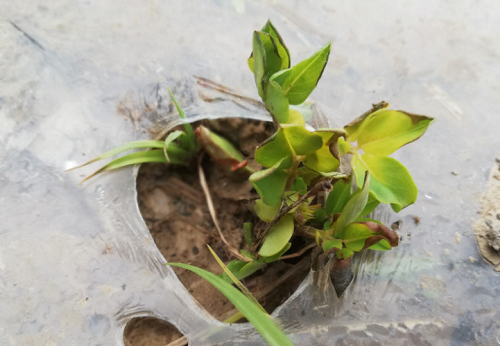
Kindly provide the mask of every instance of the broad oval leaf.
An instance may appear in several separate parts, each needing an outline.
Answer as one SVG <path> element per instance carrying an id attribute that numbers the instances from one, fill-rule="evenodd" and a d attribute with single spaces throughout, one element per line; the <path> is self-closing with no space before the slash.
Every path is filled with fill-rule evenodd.
<path id="1" fill-rule="evenodd" d="M 279 84 L 273 81 L 269 81 L 266 88 L 266 93 L 265 104 L 266 108 L 275 118 L 280 124 L 287 123 L 289 120 L 289 104 L 288 100 L 285 96 L 284 92 Z"/>
<path id="2" fill-rule="evenodd" d="M 397 212 L 416 201 L 418 193 L 418 190 L 407 168 L 394 158 L 383 156 L 376 156 L 369 154 L 361 155 L 357 154 L 353 156 L 351 163 L 358 187 L 363 184 L 365 171 L 369 171 L 371 178 L 370 190 L 376 199 L 382 203 L 391 204 L 393 210 Z"/>
<path id="3" fill-rule="evenodd" d="M 315 88 L 323 72 L 329 57 L 331 46 L 329 42 L 327 45 L 316 52 L 309 58 L 301 62 L 289 69 L 283 70 L 271 76 L 271 80 L 275 81 L 281 85 L 290 104 L 295 105 L 303 103 Z"/>
<path id="4" fill-rule="evenodd" d="M 375 235 L 375 233 L 370 230 L 365 224 L 359 223 L 351 223 L 342 231 L 341 236 L 342 240 L 347 248 L 353 251 L 357 252 L 362 250 L 364 246 L 367 239 Z"/>
<path id="5" fill-rule="evenodd" d="M 358 139 L 358 146 L 362 148 L 365 153 L 381 156 L 386 156 L 391 154 L 402 146 L 414 141 L 421 137 L 425 132 L 434 119 L 426 116 L 416 115 L 401 111 L 389 110 L 384 109 L 371 117 L 360 133 Z"/>
<path id="6" fill-rule="evenodd" d="M 320 149 L 313 153 L 306 156 L 303 162 L 305 166 L 315 171 L 320 172 L 332 172 L 338 169 L 340 163 L 331 153 L 328 145 L 323 145 Z"/>
<path id="7" fill-rule="evenodd" d="M 190 270 L 209 282 L 234 304 L 234 305 L 248 320 L 271 346 L 293 346 L 293 344 L 279 328 L 274 323 L 271 318 L 237 289 L 216 275 L 197 267 L 192 266 L 180 263 L 167 263 L 167 265 L 175 266 Z"/>
<path id="8" fill-rule="evenodd" d="M 335 223 L 334 228 L 334 235 L 338 234 L 343 231 L 346 227 L 359 217 L 361 213 L 365 207 L 367 202 L 370 189 L 370 175 L 367 171 L 364 176 L 364 184 L 359 193 L 355 193 L 345 205 L 342 210 L 341 214 Z"/>
<path id="9" fill-rule="evenodd" d="M 292 244 L 289 241 L 279 252 L 274 255 L 269 257 L 261 256 L 261 260 L 265 263 L 271 263 L 276 261 L 280 259 L 290 248 Z"/>
<path id="10" fill-rule="evenodd" d="M 287 214 L 280 219 L 270 230 L 268 234 L 264 240 L 261 248 L 258 255 L 265 257 L 269 257 L 273 256 L 277 254 L 282 250 L 292 237 L 294 229 L 294 223 L 292 214 Z"/>
<path id="11" fill-rule="evenodd" d="M 256 149 L 255 154 L 255 160 L 261 165 L 265 167 L 272 167 L 278 162 L 282 161 L 286 159 L 284 163 L 284 168 L 290 168 L 293 162 L 293 157 L 292 159 L 293 152 L 285 136 L 284 132 L 281 127 L 277 132 L 270 137 Z"/>
<path id="12" fill-rule="evenodd" d="M 297 176 L 293 182 L 291 187 L 290 190 L 293 191 L 299 192 L 301 195 L 305 195 L 307 192 L 307 185 L 304 180 L 302 176 Z"/>
<path id="13" fill-rule="evenodd" d="M 305 126 L 305 121 L 303 116 L 298 110 L 290 109 L 289 110 L 289 118 L 286 124 L 302 126 Z"/>
<path id="14" fill-rule="evenodd" d="M 288 178 L 288 174 L 284 171 L 283 172 L 285 159 L 283 159 L 275 164 L 273 167 L 253 173 L 249 178 L 249 180 L 258 193 L 264 203 L 270 206 L 275 206 L 280 203 L 285 189 L 286 182 Z"/>
<path id="15" fill-rule="evenodd" d="M 332 248 L 342 249 L 343 246 L 341 241 L 337 239 L 333 239 L 331 240 L 327 240 L 322 243 L 323 251 L 326 251 Z"/>
<path id="16" fill-rule="evenodd" d="M 311 154 L 315 152 L 323 146 L 323 142 L 322 137 L 305 129 L 305 127 L 299 126 L 288 126 L 283 128 L 284 133 L 287 140 L 296 155 L 306 155 Z"/>
<path id="17" fill-rule="evenodd" d="M 344 127 L 347 134 L 346 138 L 348 141 L 355 142 L 358 138 L 359 134 L 360 134 L 364 127 L 372 117 L 381 112 L 385 110 L 390 105 L 383 101 L 373 105 L 372 109 L 371 109 L 360 116 Z"/>
<path id="18" fill-rule="evenodd" d="M 254 210 L 256 214 L 262 221 L 269 222 L 273 221 L 279 210 L 281 206 L 279 203 L 274 206 L 270 206 L 264 203 L 262 199 L 257 199 L 254 208 Z"/>

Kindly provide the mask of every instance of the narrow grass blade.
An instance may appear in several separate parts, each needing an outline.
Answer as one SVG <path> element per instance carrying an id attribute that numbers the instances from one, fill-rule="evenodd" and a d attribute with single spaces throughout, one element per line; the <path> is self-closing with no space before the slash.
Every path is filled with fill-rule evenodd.
<path id="1" fill-rule="evenodd" d="M 70 169 L 66 170 L 67 171 L 76 170 L 74 169 L 80 168 L 97 161 L 113 156 L 128 150 L 142 148 L 154 148 L 163 149 L 165 144 L 164 141 L 154 141 L 146 140 L 144 141 L 135 141 L 127 143 L 121 146 L 104 153 L 90 161 L 79 166 L 74 167 Z"/>
<path id="2" fill-rule="evenodd" d="M 226 274 L 248 299 L 258 306 L 263 312 L 267 314 L 265 310 L 255 298 L 251 293 L 235 276 L 220 259 L 217 255 L 209 245 L 207 245 L 211 253 Z"/>
<path id="3" fill-rule="evenodd" d="M 123 167 L 129 165 L 131 165 L 148 162 L 152 162 L 167 163 L 163 150 L 151 150 L 149 151 L 144 151 L 132 153 L 119 158 L 112 161 L 81 181 L 79 184 L 81 184 L 100 173 L 111 170 Z"/>
<path id="4" fill-rule="evenodd" d="M 272 320 L 270 316 L 261 311 L 259 308 L 237 289 L 216 275 L 197 267 L 181 263 L 165 263 L 168 265 L 180 267 L 191 271 L 208 281 L 231 301 L 236 308 L 241 312 L 262 336 L 267 341 L 270 346 L 295 346 Z"/>
<path id="5" fill-rule="evenodd" d="M 184 126 L 187 136 L 188 140 L 187 141 L 187 149 L 190 151 L 196 151 L 196 145 L 197 141 L 196 136 L 192 127 L 190 123 L 185 123 Z M 173 102 L 179 114 L 179 117 L 186 120 L 186 116 L 184 112 L 178 103 L 173 94 L 169 88 L 167 88 Z"/>

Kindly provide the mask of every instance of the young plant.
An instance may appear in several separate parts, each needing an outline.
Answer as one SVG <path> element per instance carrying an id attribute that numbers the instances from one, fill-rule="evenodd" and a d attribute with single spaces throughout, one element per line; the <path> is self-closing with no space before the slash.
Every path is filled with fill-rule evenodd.
<path id="1" fill-rule="evenodd" d="M 282 38 L 269 20 L 262 29 L 253 33 L 253 51 L 247 63 L 254 75 L 258 93 L 272 117 L 277 131 L 255 150 L 255 160 L 265 168 L 252 174 L 249 179 L 260 197 L 255 204 L 254 211 L 260 220 L 255 226 L 246 224 L 245 233 L 251 251 L 241 251 L 247 261 L 236 260 L 228 264 L 238 279 L 242 279 L 271 262 L 294 255 L 283 255 L 289 250 L 293 236 L 303 236 L 315 239 L 316 243 L 326 252 L 335 252 L 338 259 L 345 259 L 366 248 L 384 251 L 398 245 L 398 235 L 375 220 L 364 218 L 381 203 L 390 204 L 396 213 L 416 201 L 418 190 L 409 172 L 400 162 L 388 156 L 401 147 L 420 138 L 432 122 L 433 118 L 388 109 L 388 104 L 384 102 L 374 105 L 369 111 L 342 128 L 322 128 L 315 131 L 308 131 L 298 106 L 303 103 L 315 88 L 326 66 L 332 45 L 328 44 L 307 59 L 291 67 L 290 54 Z M 341 161 L 350 158 L 352 172 L 340 172 Z M 324 193 L 328 194 L 325 205 L 317 204 Z"/>
<path id="2" fill-rule="evenodd" d="M 310 57 L 292 67 L 289 50 L 274 25 L 269 20 L 261 30 L 253 33 L 252 52 L 247 64 L 253 73 L 258 93 L 272 117 L 276 132 L 256 148 L 254 158 L 263 168 L 257 172 L 247 166 L 245 157 L 225 138 L 202 126 L 194 130 L 188 123 L 184 127 L 185 131 L 175 131 L 169 134 L 164 141 L 146 141 L 132 142 L 101 155 L 87 164 L 136 148 L 152 148 L 151 150 L 133 153 L 114 160 L 84 180 L 102 172 L 132 164 L 148 162 L 161 162 L 175 164 L 187 164 L 203 149 L 214 161 L 235 170 L 244 170 L 250 175 L 249 180 L 259 196 L 253 207 L 259 222 L 245 222 L 243 230 L 248 249 L 230 249 L 237 259 L 230 262 L 218 280 L 198 269 L 188 267 L 222 288 L 224 294 L 234 296 L 229 283 L 245 278 L 274 261 L 298 256 L 316 245 L 327 255 L 335 255 L 338 260 L 349 259 L 354 253 L 367 249 L 386 251 L 398 245 L 398 235 L 378 221 L 366 217 L 380 204 L 390 204 L 394 211 L 398 212 L 416 201 L 418 190 L 408 170 L 397 160 L 389 156 L 399 148 L 420 138 L 435 119 L 429 117 L 391 109 L 385 101 L 376 104 L 368 111 L 342 128 L 322 128 L 312 131 L 307 128 L 301 105 L 310 95 L 320 80 L 329 58 L 331 47 L 330 43 L 321 48 Z M 310 238 L 310 243 L 297 253 L 286 254 L 295 236 Z M 350 171 L 340 171 L 342 160 L 350 160 Z M 184 113 L 171 93 L 180 116 L 184 119 Z"/>

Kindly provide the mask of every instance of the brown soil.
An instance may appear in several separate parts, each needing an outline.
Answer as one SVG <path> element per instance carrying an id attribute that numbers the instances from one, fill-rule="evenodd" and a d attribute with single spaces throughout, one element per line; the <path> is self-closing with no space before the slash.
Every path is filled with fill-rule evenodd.
<path id="1" fill-rule="evenodd" d="M 138 197 L 140 210 L 157 246 L 165 258 L 170 262 L 180 262 L 195 265 L 214 273 L 221 273 L 222 270 L 208 250 L 207 244 L 211 246 L 217 254 L 225 263 L 234 259 L 218 235 L 207 207 L 205 196 L 200 184 L 196 165 L 189 167 L 172 166 L 160 164 L 150 164 L 141 166 L 137 180 Z M 245 176 L 237 176 L 230 174 L 227 168 L 218 166 L 206 156 L 203 161 L 203 167 L 222 232 L 232 247 L 248 249 L 242 233 L 243 223 L 257 221 L 251 210 L 253 201 L 257 196 Z M 270 312 L 284 302 L 296 289 L 307 273 L 309 266 L 305 258 L 297 265 L 292 263 L 275 262 L 243 282 L 263 305 Z M 209 126 L 235 143 L 246 156 L 250 157 L 255 147 L 272 133 L 272 124 L 268 123 L 239 119 L 212 121 Z M 211 314 L 221 321 L 235 313 L 234 308 L 228 300 L 207 282 L 191 272 L 178 268 L 173 269 L 186 288 L 199 303 Z M 181 335 L 176 329 L 167 323 L 153 318 L 139 318 L 130 322 L 125 331 L 126 345 L 164 346 Z M 275 284 L 286 277 L 290 277 L 276 289 Z"/>

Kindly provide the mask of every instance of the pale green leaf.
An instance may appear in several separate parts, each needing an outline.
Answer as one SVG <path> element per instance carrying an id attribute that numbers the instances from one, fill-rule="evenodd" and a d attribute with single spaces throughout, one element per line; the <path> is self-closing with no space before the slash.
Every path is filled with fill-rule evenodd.
<path id="1" fill-rule="evenodd" d="M 264 263 L 271 263 L 276 261 L 280 259 L 290 248 L 292 244 L 289 241 L 279 252 L 274 255 L 269 257 L 263 256 L 261 256 L 262 259 Z"/>
<path id="2" fill-rule="evenodd" d="M 385 111 L 389 105 L 389 104 L 382 102 L 381 105 L 383 104 L 384 107 L 377 110 L 377 111 L 369 113 L 369 112 L 366 113 L 357 118 L 347 125 L 344 128 L 347 134 L 346 139 L 351 142 L 357 141 L 359 135 L 362 131 L 364 127 L 369 121 L 372 117 L 380 113 Z"/>
<path id="3" fill-rule="evenodd" d="M 303 116 L 299 111 L 291 109 L 289 109 L 289 118 L 286 124 L 291 125 L 305 126 L 305 121 Z"/>
<path id="4" fill-rule="evenodd" d="M 277 47 L 278 53 L 281 58 L 282 62 L 281 69 L 285 69 L 290 67 L 290 55 L 289 51 L 284 42 L 281 36 L 275 27 L 269 19 L 264 26 L 261 31 L 270 34 L 274 39 L 275 43 Z"/>
<path id="5" fill-rule="evenodd" d="M 306 156 L 303 162 L 305 166 L 315 171 L 320 172 L 333 172 L 337 170 L 340 164 L 340 163 L 331 153 L 328 145 L 323 145 L 320 149 L 313 153 Z"/>
<path id="6" fill-rule="evenodd" d="M 354 253 L 351 249 L 345 248 L 341 249 L 341 250 L 336 252 L 337 258 L 342 259 L 346 259 L 352 256 Z"/>
<path id="7" fill-rule="evenodd" d="M 401 111 L 389 110 L 384 109 L 371 117 L 360 133 L 358 139 L 358 145 L 366 153 L 381 156 L 386 156 L 391 154 L 402 146 L 414 141 L 421 137 L 425 132 L 434 119 L 426 116 L 416 115 Z"/>
<path id="8" fill-rule="evenodd" d="M 339 234 L 340 232 L 357 218 L 359 217 L 367 202 L 370 189 L 370 176 L 367 172 L 364 177 L 366 177 L 365 182 L 359 193 L 355 193 L 346 204 L 342 210 L 341 214 L 335 223 L 334 228 L 334 235 Z"/>
<path id="9" fill-rule="evenodd" d="M 389 243 L 386 239 L 381 239 L 380 241 L 373 245 L 369 247 L 368 248 L 368 249 L 382 251 L 387 251 L 392 249 L 391 245 Z"/>
<path id="10" fill-rule="evenodd" d="M 167 263 L 167 265 L 175 266 L 190 270 L 208 281 L 233 303 L 236 308 L 241 312 L 271 346 L 293 346 L 293 344 L 279 328 L 274 323 L 269 316 L 265 313 L 237 289 L 214 274 L 211 273 L 200 268 L 180 263 Z"/>
<path id="11" fill-rule="evenodd" d="M 343 246 L 341 241 L 337 239 L 333 239 L 331 240 L 327 240 L 322 243 L 323 251 L 326 251 L 332 248 L 342 249 Z"/>
<path id="12" fill-rule="evenodd" d="M 395 159 L 388 157 L 383 157 L 366 154 L 360 155 L 358 154 L 353 157 L 351 163 L 358 187 L 363 183 L 364 171 L 370 171 L 371 181 L 370 190 L 378 201 L 385 204 L 390 204 L 395 212 L 399 212 L 403 208 L 415 202 L 418 194 L 418 190 L 410 174 L 405 166 Z"/>
<path id="13" fill-rule="evenodd" d="M 307 155 L 312 154 L 319 150 L 323 145 L 322 137 L 316 134 L 309 131 L 301 126 L 288 126 L 283 128 L 284 133 L 286 138 L 296 155 Z"/>
<path id="14" fill-rule="evenodd" d="M 295 105 L 303 103 L 315 88 L 322 74 L 328 60 L 331 47 L 330 43 L 315 53 L 309 58 L 301 62 L 289 69 L 283 70 L 271 76 L 271 79 L 281 85 L 290 104 Z"/>
<path id="15" fill-rule="evenodd" d="M 279 203 L 273 206 L 266 205 L 261 199 L 257 199 L 254 208 L 254 210 L 256 214 L 262 221 L 269 222 L 273 221 L 279 210 L 281 206 L 281 204 Z"/>
<path id="16" fill-rule="evenodd" d="M 292 214 L 287 214 L 280 219 L 270 230 L 263 242 L 261 249 L 260 247 L 259 256 L 270 257 L 280 252 L 290 240 L 293 234 L 294 228 L 294 223 Z"/>
<path id="17" fill-rule="evenodd" d="M 375 233 L 370 230 L 365 224 L 359 223 L 351 223 L 342 231 L 341 236 L 342 240 L 347 248 L 351 249 L 351 250 L 356 252 L 362 250 L 367 239 L 375 235 Z"/>

